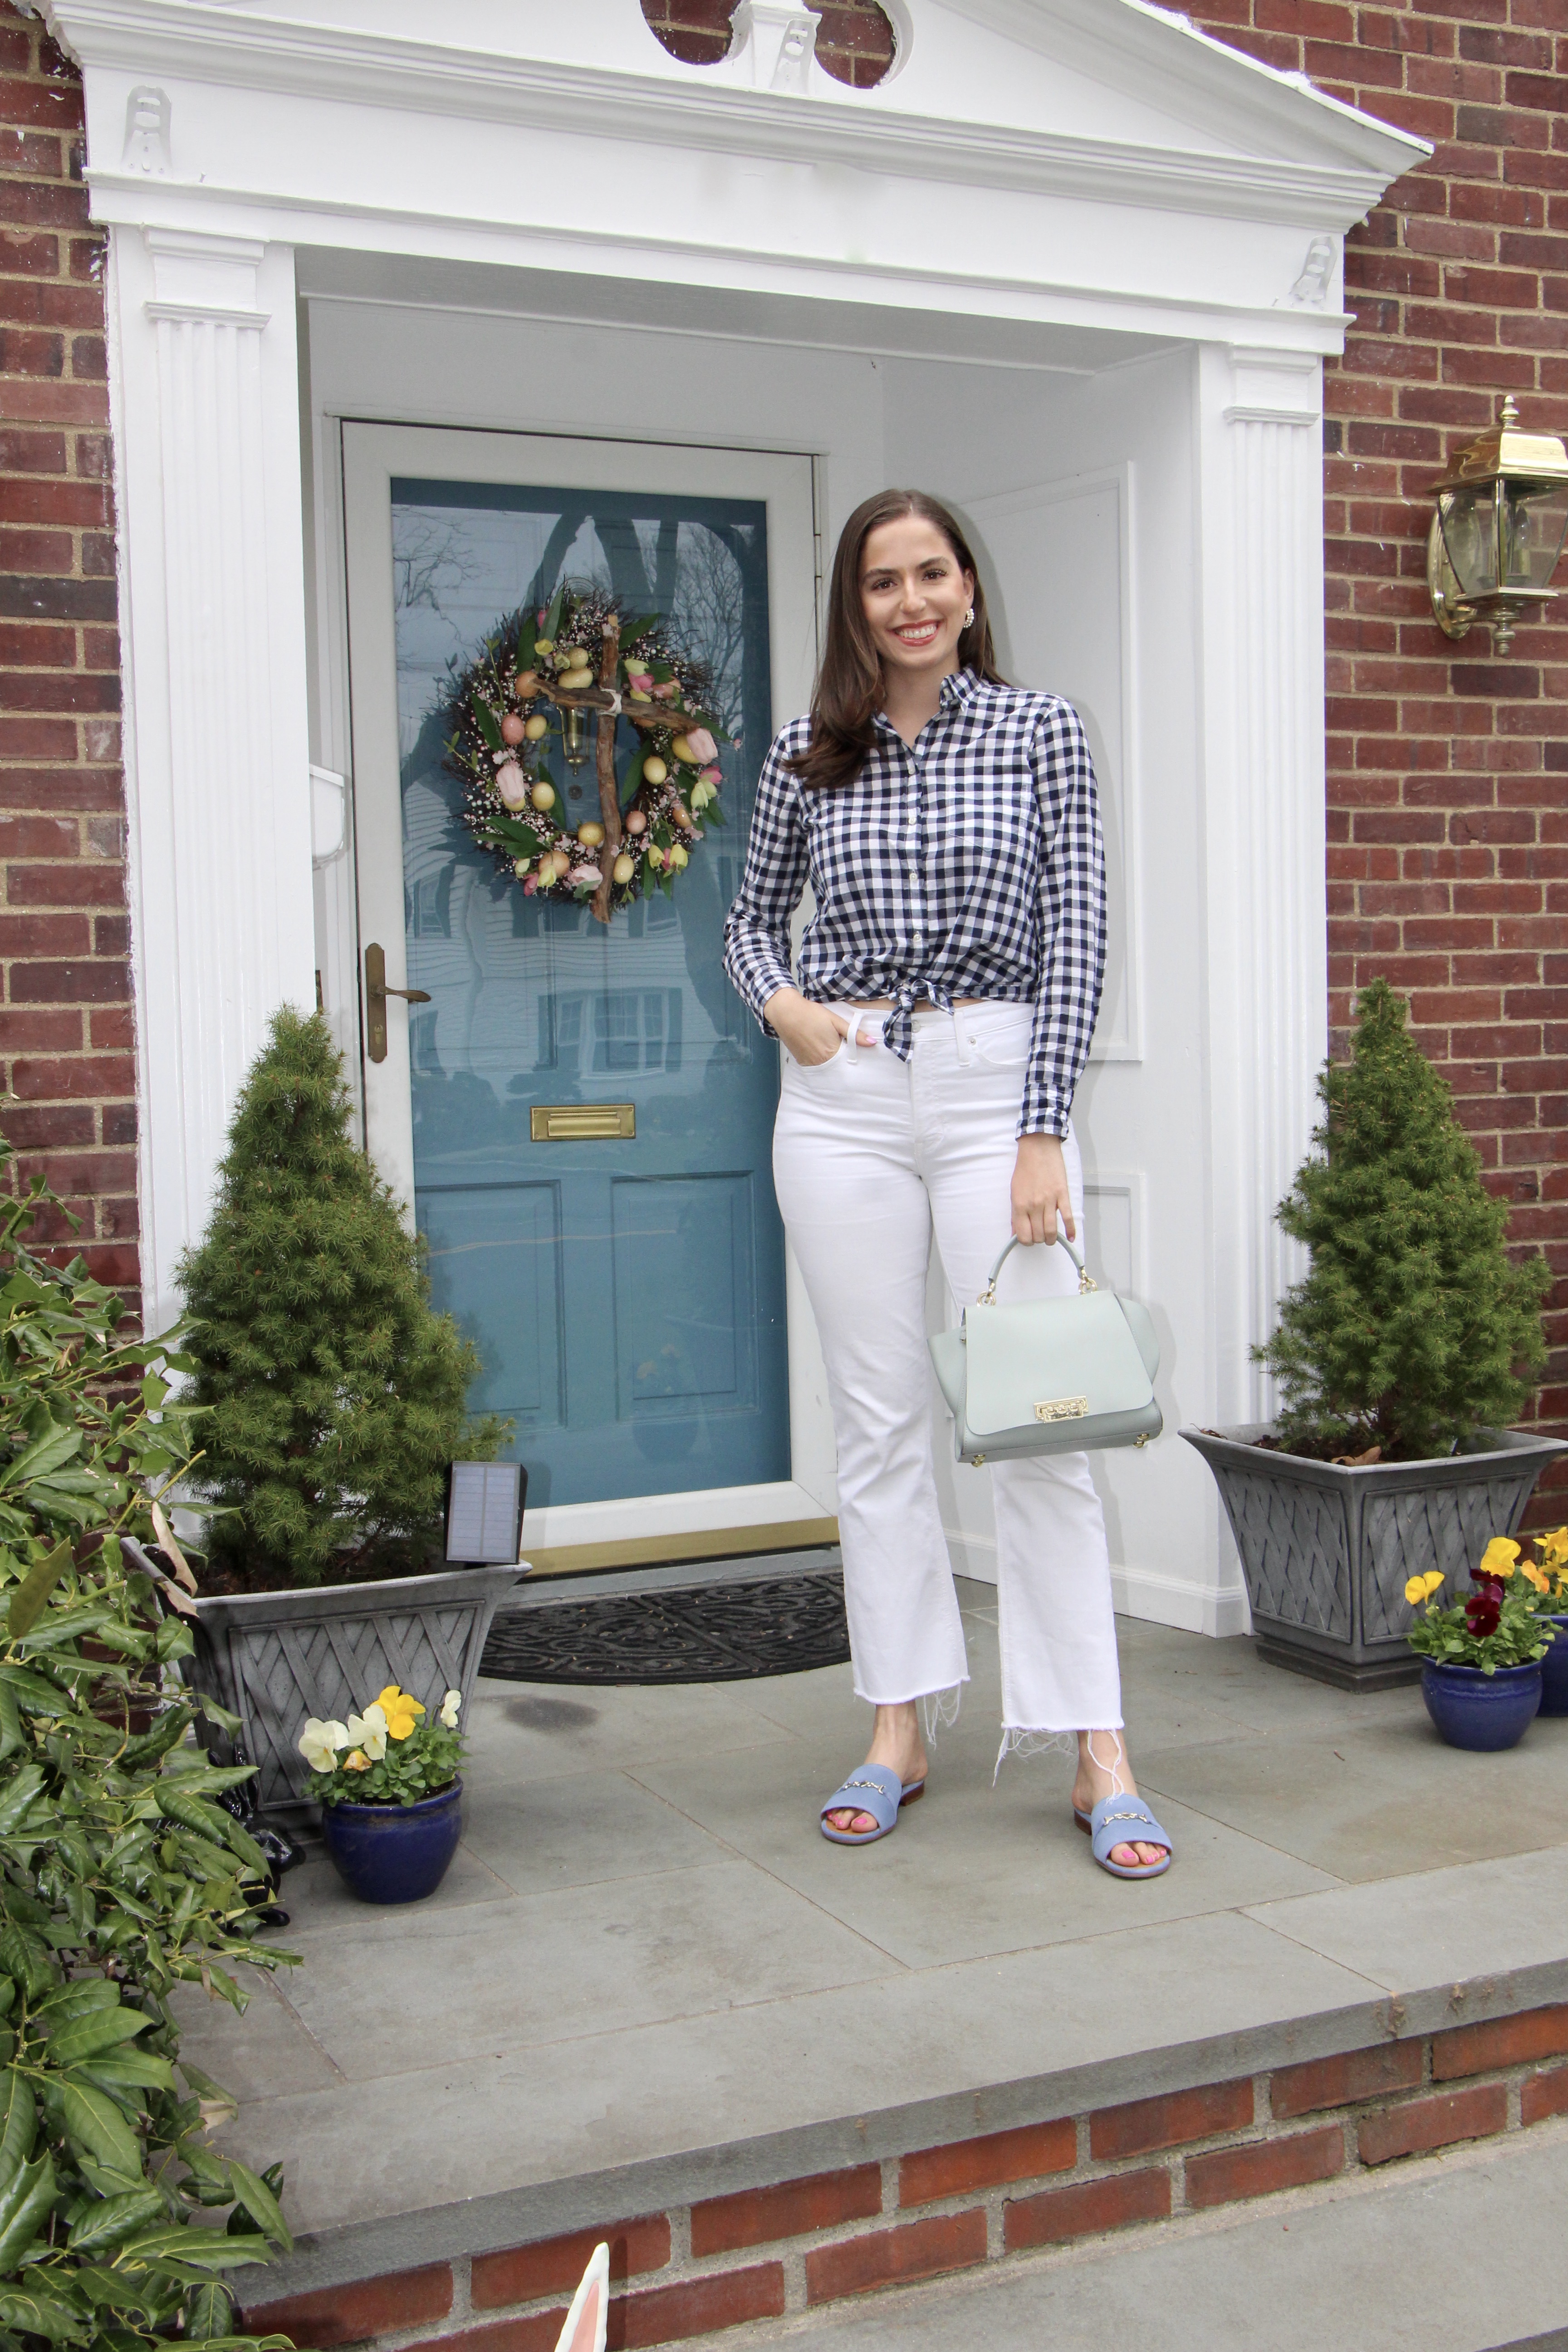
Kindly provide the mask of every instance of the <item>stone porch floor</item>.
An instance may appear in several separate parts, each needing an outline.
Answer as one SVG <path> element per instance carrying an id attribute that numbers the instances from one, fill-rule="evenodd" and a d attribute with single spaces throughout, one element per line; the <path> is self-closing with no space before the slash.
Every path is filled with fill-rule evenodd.
<path id="1" fill-rule="evenodd" d="M 300 2253 L 268 2279 L 268 2294 L 329 2284 L 984 2130 L 1364 2043 L 1394 2031 L 1453 2024 L 1459 1984 L 1471 2014 L 1568 1999 L 1568 1722 L 1538 1722 L 1511 1755 L 1470 1758 L 1438 1743 L 1415 1688 L 1351 1696 L 1259 1664 L 1247 1640 L 1215 1641 L 1122 1621 L 1127 1725 L 1142 1782 L 1176 1843 L 1177 1865 L 1156 1883 L 1124 1885 L 1095 1869 L 1068 1814 L 1066 1758 L 1008 1762 L 992 1791 L 998 1716 L 994 1592 L 963 1584 L 973 1675 L 959 1726 L 938 1738 L 927 1798 L 876 1848 L 846 1852 L 816 1834 L 816 1807 L 863 1751 L 868 1713 L 852 1699 L 847 1666 L 757 1684 L 606 1691 L 481 1683 L 472 1713 L 466 1843 L 439 1895 L 406 1912 L 355 1905 L 318 1859 L 284 1883 L 300 1969 L 258 1984 L 245 2019 L 190 2000 L 186 2048 L 243 2102 L 229 2146 L 257 2165 L 282 2158 Z"/>

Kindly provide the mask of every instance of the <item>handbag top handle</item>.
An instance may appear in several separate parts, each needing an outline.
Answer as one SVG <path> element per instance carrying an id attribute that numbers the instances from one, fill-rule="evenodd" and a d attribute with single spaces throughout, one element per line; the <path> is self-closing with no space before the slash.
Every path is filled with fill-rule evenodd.
<path id="1" fill-rule="evenodd" d="M 999 1275 L 1007 1257 L 1020 1244 L 1016 1235 L 1010 1237 L 994 1264 L 986 1287 L 980 1295 L 977 1303 L 989 1306 L 996 1304 L 996 1289 Z M 1063 1247 L 1078 1269 L 1079 1276 L 1079 1295 L 1095 1292 L 1098 1286 L 1087 1272 L 1083 1257 L 1071 1241 L 1058 1229 L 1056 1245 Z"/>

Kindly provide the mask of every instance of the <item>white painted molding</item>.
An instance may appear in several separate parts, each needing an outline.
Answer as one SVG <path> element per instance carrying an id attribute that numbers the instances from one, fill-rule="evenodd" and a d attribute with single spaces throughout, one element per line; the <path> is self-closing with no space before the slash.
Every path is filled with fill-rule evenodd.
<path id="1" fill-rule="evenodd" d="M 1087 138 L 902 108 L 889 89 L 859 92 L 814 72 L 809 93 L 739 86 L 721 69 L 630 71 L 621 63 L 496 53 L 392 32 L 232 12 L 194 0 L 49 0 L 49 23 L 86 68 L 170 80 L 525 127 L 622 144 L 628 142 L 721 154 L 758 154 L 875 174 L 1033 191 L 1229 217 L 1345 230 L 1363 218 L 1393 178 L 1431 152 L 1426 143 L 1288 82 L 1215 44 L 1208 44 L 1209 106 L 1230 133 L 1217 149 Z M 1270 152 L 1254 152 L 1249 119 L 1264 91 L 1284 135 Z M 1119 33 L 1150 12 L 1130 0 L 1096 1 Z M 298 178 L 302 147 L 279 159 Z M 854 108 L 852 152 L 846 150 L 846 108 Z"/>
<path id="2" fill-rule="evenodd" d="M 1268 1417 L 1271 1390 L 1249 1351 L 1272 1332 L 1279 1296 L 1300 1272 L 1300 1252 L 1281 1235 L 1273 1213 L 1306 1150 L 1315 1114 L 1315 1074 L 1327 1051 L 1326 842 L 1321 614 L 1323 598 L 1321 453 L 1317 435 L 1305 429 L 1321 411 L 1321 386 L 1305 370 L 1211 350 L 1201 354 L 1205 424 L 1202 425 L 1205 719 L 1205 851 L 1207 881 L 1212 1297 L 1215 1416 L 1223 1423 Z"/>
<path id="3" fill-rule="evenodd" d="M 966 510 L 984 530 L 1016 517 L 1047 512 L 1107 492 L 1116 507 L 1115 543 L 1119 671 L 1116 716 L 1120 739 L 1112 777 L 1118 839 L 1108 839 L 1108 869 L 1119 845 L 1116 882 L 1122 931 L 1119 1019 L 1112 1029 L 1102 1015 L 1090 1047 L 1090 1062 L 1139 1062 L 1143 1055 L 1142 975 L 1145 958 L 1142 924 L 1139 681 L 1134 564 L 1133 467 L 1128 460 L 966 502 Z"/>
<path id="4" fill-rule="evenodd" d="M 227 324 L 259 330 L 267 326 L 269 313 L 259 306 L 256 289 L 266 247 L 257 240 L 153 226 L 144 230 L 144 242 L 153 267 L 154 292 L 142 307 L 155 319 L 187 319 L 209 324 Z"/>
<path id="5" fill-rule="evenodd" d="M 318 871 L 344 857 L 348 845 L 347 780 L 344 775 L 312 763 L 310 769 L 311 797 L 312 865 Z"/>
<path id="6" fill-rule="evenodd" d="M 1238 1580 L 1217 1586 L 1201 1585 L 1158 1570 L 1112 1561 L 1110 1570 L 1113 1606 L 1118 1614 L 1215 1638 L 1247 1634 L 1252 1628 L 1245 1587 Z M 970 1529 L 948 1527 L 943 1530 L 953 1574 L 994 1586 L 999 1581 L 994 1540 Z"/>
<path id="7" fill-rule="evenodd" d="M 124 632 L 132 689 L 127 750 L 129 845 L 142 1108 L 141 1169 L 145 1313 L 154 1329 L 178 1311 L 174 1268 L 180 1250 L 203 1230 L 235 1095 L 280 1002 L 313 1005 L 311 839 L 304 653 L 301 503 L 291 253 L 247 240 L 156 231 L 111 238 L 110 377 L 119 470 Z"/>
<path id="8" fill-rule="evenodd" d="M 1322 413 L 1321 363 L 1313 353 L 1232 345 L 1228 353 L 1232 374 L 1232 393 L 1222 412 L 1227 424 L 1276 423 L 1293 427 L 1315 429 L 1321 425 Z"/>
<path id="9" fill-rule="evenodd" d="M 776 0 L 740 0 L 731 17 L 731 47 L 723 66 L 735 79 L 763 89 L 805 96 L 810 89 L 819 15 L 807 7 Z"/>
<path id="10" fill-rule="evenodd" d="M 1391 178 L 1432 153 L 1430 143 L 1332 97 L 1300 74 L 1268 66 L 1198 27 L 1185 15 L 1137 0 L 948 0 L 953 12 L 1097 79 L 1112 79 L 1131 96 L 1228 137 L 1255 140 L 1265 126 L 1289 147 L 1306 140 L 1331 152 L 1387 163 Z"/>
<path id="11" fill-rule="evenodd" d="M 1244 1635 L 1252 1629 L 1245 1586 L 1237 1580 L 1218 1586 L 1200 1586 L 1156 1570 L 1112 1563 L 1111 1577 L 1114 1606 L 1117 1613 L 1215 1638 Z"/>

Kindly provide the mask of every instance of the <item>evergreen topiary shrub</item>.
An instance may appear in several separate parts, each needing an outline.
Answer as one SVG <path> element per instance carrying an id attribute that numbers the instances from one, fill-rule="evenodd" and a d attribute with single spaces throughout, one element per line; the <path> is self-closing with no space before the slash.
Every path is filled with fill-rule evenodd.
<path id="1" fill-rule="evenodd" d="M 496 1453 L 510 1426 L 496 1416 L 469 1420 L 465 1399 L 479 1361 L 451 1319 L 431 1308 L 421 1240 L 404 1224 L 396 1198 L 351 1138 L 344 1068 L 323 1018 L 282 1007 L 237 1099 L 209 1231 L 180 1264 L 195 1375 L 186 1397 L 202 1449 L 201 1488 L 213 1516 L 205 1590 L 259 1590 L 416 1571 L 426 1566 L 441 1516 L 447 1468 L 455 1457 L 485 1458 Z"/>
<path id="2" fill-rule="evenodd" d="M 1407 1004 L 1380 978 L 1360 993 L 1352 1060 L 1326 1066 L 1318 1081 L 1323 1114 L 1309 1157 L 1277 1214 L 1283 1230 L 1310 1251 L 1310 1270 L 1286 1296 L 1274 1338 L 1253 1353 L 1280 1382 L 1278 1442 L 1284 1450 L 1325 1458 L 1379 1451 L 1375 1458 L 1407 1461 L 1445 1455 L 1479 1429 L 1506 1425 L 1521 1412 L 1532 1391 L 1521 1374 L 1544 1363 L 1540 1307 L 1551 1277 L 1542 1256 L 1513 1262 L 1505 1249 L 1507 1207 L 1486 1192 L 1478 1152 L 1453 1116 L 1451 1093 L 1407 1033 Z"/>

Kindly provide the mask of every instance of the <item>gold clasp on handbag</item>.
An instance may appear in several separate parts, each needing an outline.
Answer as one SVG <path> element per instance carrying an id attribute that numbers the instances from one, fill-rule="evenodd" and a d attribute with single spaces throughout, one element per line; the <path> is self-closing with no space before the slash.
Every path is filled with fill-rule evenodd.
<path id="1" fill-rule="evenodd" d="M 1065 1421 L 1088 1415 L 1088 1396 L 1074 1396 L 1036 1402 L 1033 1408 L 1035 1420 L 1043 1423 L 1053 1423 Z"/>

